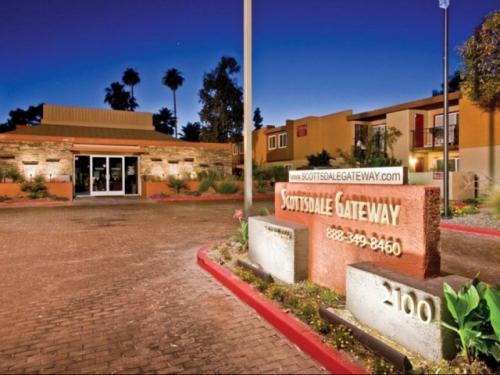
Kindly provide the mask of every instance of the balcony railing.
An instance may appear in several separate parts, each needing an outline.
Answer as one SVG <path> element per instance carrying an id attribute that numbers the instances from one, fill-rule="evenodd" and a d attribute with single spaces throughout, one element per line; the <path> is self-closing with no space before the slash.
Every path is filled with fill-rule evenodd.
<path id="1" fill-rule="evenodd" d="M 412 149 L 421 148 L 435 149 L 436 148 L 442 148 L 444 144 L 444 131 L 443 127 L 432 127 L 430 128 L 425 128 L 412 130 Z M 454 147 L 458 147 L 459 141 L 459 125 L 449 125 L 448 140 L 448 145 Z"/>

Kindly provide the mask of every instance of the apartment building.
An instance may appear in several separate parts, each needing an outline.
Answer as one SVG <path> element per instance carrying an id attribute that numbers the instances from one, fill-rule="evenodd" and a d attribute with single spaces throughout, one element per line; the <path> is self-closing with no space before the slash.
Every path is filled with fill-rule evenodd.
<path id="1" fill-rule="evenodd" d="M 414 173 L 433 172 L 436 179 L 443 178 L 438 173 L 444 169 L 443 160 L 444 132 L 443 96 L 435 96 L 359 113 L 352 113 L 352 109 L 323 116 L 310 116 L 294 120 L 287 120 L 285 125 L 277 127 L 268 126 L 253 132 L 253 156 L 257 163 L 263 165 L 283 165 L 293 169 L 307 166 L 306 156 L 326 150 L 337 159 L 333 163 L 342 166 L 342 161 L 338 156 L 338 149 L 348 152 L 358 152 L 360 147 L 368 148 L 366 142 L 371 142 L 369 149 L 385 153 L 398 159 Z M 470 101 L 465 95 L 456 92 L 449 94 L 449 170 L 453 172 L 474 172 L 480 182 L 481 188 L 488 186 L 490 181 L 498 182 L 500 178 L 500 115 L 498 111 L 491 115 Z M 393 145 L 392 150 L 387 146 L 386 132 L 391 128 L 398 129 L 401 134 Z M 243 151 L 241 147 L 241 159 Z"/>

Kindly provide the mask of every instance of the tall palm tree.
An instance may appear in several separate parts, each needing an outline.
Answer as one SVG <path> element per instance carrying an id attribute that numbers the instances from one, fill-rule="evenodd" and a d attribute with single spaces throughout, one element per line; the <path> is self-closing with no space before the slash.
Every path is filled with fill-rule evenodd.
<path id="1" fill-rule="evenodd" d="M 167 71 L 162 79 L 163 84 L 171 89 L 173 93 L 174 112 L 175 128 L 175 137 L 177 138 L 178 133 L 177 128 L 177 119 L 176 96 L 176 90 L 183 84 L 184 80 L 181 72 L 174 68 L 167 70 Z"/>
<path id="2" fill-rule="evenodd" d="M 140 83 L 140 77 L 138 72 L 131 68 L 127 68 L 124 73 L 122 79 L 123 83 L 131 88 L 131 95 L 133 99 L 135 99 L 134 94 L 134 86 Z"/>

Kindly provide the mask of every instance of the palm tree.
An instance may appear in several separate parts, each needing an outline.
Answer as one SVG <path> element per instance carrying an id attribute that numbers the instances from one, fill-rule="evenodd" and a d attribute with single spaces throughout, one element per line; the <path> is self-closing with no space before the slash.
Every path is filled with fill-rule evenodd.
<path id="1" fill-rule="evenodd" d="M 131 68 L 127 68 L 124 73 L 122 79 L 123 83 L 128 86 L 129 86 L 131 91 L 131 95 L 135 100 L 134 93 L 134 86 L 140 83 L 140 77 L 138 72 Z"/>
<path id="2" fill-rule="evenodd" d="M 175 128 L 175 137 L 177 138 L 178 133 L 177 130 L 177 119 L 176 96 L 176 90 L 183 84 L 184 80 L 181 72 L 174 68 L 170 68 L 166 73 L 162 79 L 163 84 L 171 89 L 173 93 L 174 112 Z"/>
<path id="3" fill-rule="evenodd" d="M 112 109 L 117 110 L 123 110 L 134 111 L 137 106 L 136 100 L 132 97 L 130 93 L 125 90 L 123 85 L 118 82 L 113 82 L 110 86 L 105 89 L 105 97 L 104 102 L 109 104 Z"/>

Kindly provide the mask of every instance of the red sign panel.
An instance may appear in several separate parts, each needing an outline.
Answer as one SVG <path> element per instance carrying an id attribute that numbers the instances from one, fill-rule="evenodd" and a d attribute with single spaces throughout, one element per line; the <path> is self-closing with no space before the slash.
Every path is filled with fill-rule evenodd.
<path id="1" fill-rule="evenodd" d="M 297 137 L 302 137 L 307 136 L 307 125 L 301 125 L 297 127 Z"/>

